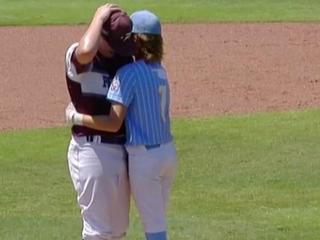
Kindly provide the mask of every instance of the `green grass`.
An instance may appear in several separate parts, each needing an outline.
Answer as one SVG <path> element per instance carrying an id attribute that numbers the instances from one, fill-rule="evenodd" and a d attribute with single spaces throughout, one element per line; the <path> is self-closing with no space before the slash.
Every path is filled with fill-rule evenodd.
<path id="1" fill-rule="evenodd" d="M 163 0 L 159 1 L 143 0 L 116 0 L 112 3 L 116 3 L 123 7 L 128 13 L 145 8 L 156 12 L 164 22 L 275 22 L 320 21 L 320 1 L 316 0 L 201 0 L 197 1 L 187 0 Z M 80 24 L 89 22 L 96 8 L 107 2 L 99 0 L 70 0 L 66 1 L 62 0 L 0 0 L 0 25 L 40 25 L 63 24 Z"/>
<path id="2" fill-rule="evenodd" d="M 173 191 L 168 215 L 171 240 L 217 240 L 232 239 L 236 240 L 305 239 L 318 239 L 320 234 L 320 175 L 318 169 L 320 169 L 319 126 L 320 110 L 298 112 L 258 114 L 236 117 L 228 116 L 210 119 L 175 119 L 173 126 L 179 157 L 179 170 Z M 27 130 L 16 132 L 8 132 L 0 134 L 0 190 L 0 235 L 2 239 L 11 240 L 15 239 L 20 240 L 60 240 L 79 239 L 81 228 L 81 222 L 66 164 L 66 152 L 70 132 L 64 128 L 57 129 Z M 135 209 L 132 210 L 131 223 L 127 239 L 134 240 L 142 239 L 141 226 Z"/>

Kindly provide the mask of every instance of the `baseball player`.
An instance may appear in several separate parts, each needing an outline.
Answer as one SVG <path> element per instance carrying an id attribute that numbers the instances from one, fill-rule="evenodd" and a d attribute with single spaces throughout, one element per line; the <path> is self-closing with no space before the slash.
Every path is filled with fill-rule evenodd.
<path id="1" fill-rule="evenodd" d="M 81 211 L 83 222 L 82 239 L 87 240 L 101 240 L 120 239 L 124 236 L 128 226 L 129 205 L 130 193 L 127 172 L 126 155 L 123 145 L 125 141 L 125 128 L 121 123 L 115 132 L 102 131 L 83 126 L 72 126 L 72 138 L 68 150 L 68 161 L 70 173 L 77 194 L 77 198 Z M 65 58 L 65 66 L 66 80 L 71 100 L 78 112 L 89 114 L 106 114 L 110 109 L 110 103 L 105 97 L 114 75 L 120 67 L 133 61 L 131 55 L 133 46 L 126 38 L 126 34 L 131 32 L 132 23 L 128 15 L 115 5 L 107 4 L 98 8 L 91 23 L 79 42 L 73 44 L 68 48 Z"/>
<path id="2" fill-rule="evenodd" d="M 175 177 L 177 164 L 175 147 L 172 141 L 169 113 L 170 96 L 167 75 L 165 70 L 161 63 L 163 52 L 163 47 L 160 22 L 157 16 L 147 10 L 132 13 L 131 18 L 133 23 L 132 36 L 138 47 L 135 56 L 135 62 L 122 67 L 116 74 L 109 89 L 107 99 L 113 102 L 108 116 L 94 116 L 77 113 L 70 105 L 66 110 L 67 121 L 75 124 L 108 131 L 117 131 L 125 119 L 127 134 L 126 148 L 129 158 L 129 175 L 131 190 L 144 226 L 146 240 L 167 240 L 166 219 L 165 214 L 171 186 Z"/>

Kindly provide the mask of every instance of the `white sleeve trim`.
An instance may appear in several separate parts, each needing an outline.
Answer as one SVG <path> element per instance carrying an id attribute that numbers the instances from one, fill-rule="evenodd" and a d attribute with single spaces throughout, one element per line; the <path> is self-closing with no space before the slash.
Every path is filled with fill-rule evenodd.
<path id="1" fill-rule="evenodd" d="M 75 67 L 71 60 L 72 59 L 72 55 L 76 48 L 77 46 L 78 48 L 79 43 L 73 43 L 68 49 L 66 53 L 65 59 L 65 63 L 66 73 L 69 78 L 74 81 L 76 81 L 76 79 L 77 75 L 78 75 Z"/>

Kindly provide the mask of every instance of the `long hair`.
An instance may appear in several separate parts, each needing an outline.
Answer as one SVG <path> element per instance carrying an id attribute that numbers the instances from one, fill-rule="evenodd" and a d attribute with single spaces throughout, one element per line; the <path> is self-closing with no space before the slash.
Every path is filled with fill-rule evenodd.
<path id="1" fill-rule="evenodd" d="M 135 36 L 137 44 L 137 52 L 136 57 L 139 59 L 143 59 L 148 62 L 161 62 L 163 58 L 163 40 L 161 35 L 141 34 L 135 34 Z"/>

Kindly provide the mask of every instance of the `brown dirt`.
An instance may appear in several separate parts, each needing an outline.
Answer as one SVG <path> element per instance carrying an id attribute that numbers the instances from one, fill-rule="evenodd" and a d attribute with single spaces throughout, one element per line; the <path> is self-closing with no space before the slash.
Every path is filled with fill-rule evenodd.
<path id="1" fill-rule="evenodd" d="M 167 68 L 170 79 L 172 92 L 172 116 L 205 116 L 220 115 L 228 113 L 236 114 L 260 111 L 274 111 L 318 107 L 320 103 L 320 24 L 281 24 L 202 24 L 164 25 L 164 33 L 166 54 L 164 63 Z M 74 41 L 78 40 L 85 30 L 85 26 L 57 27 L 0 27 L 0 50 L 2 59 L 0 63 L 1 75 L 0 102 L 0 130 L 23 128 L 58 126 L 64 124 L 64 109 L 68 101 L 68 96 L 65 84 L 64 73 L 64 53 L 67 46 Z"/>

